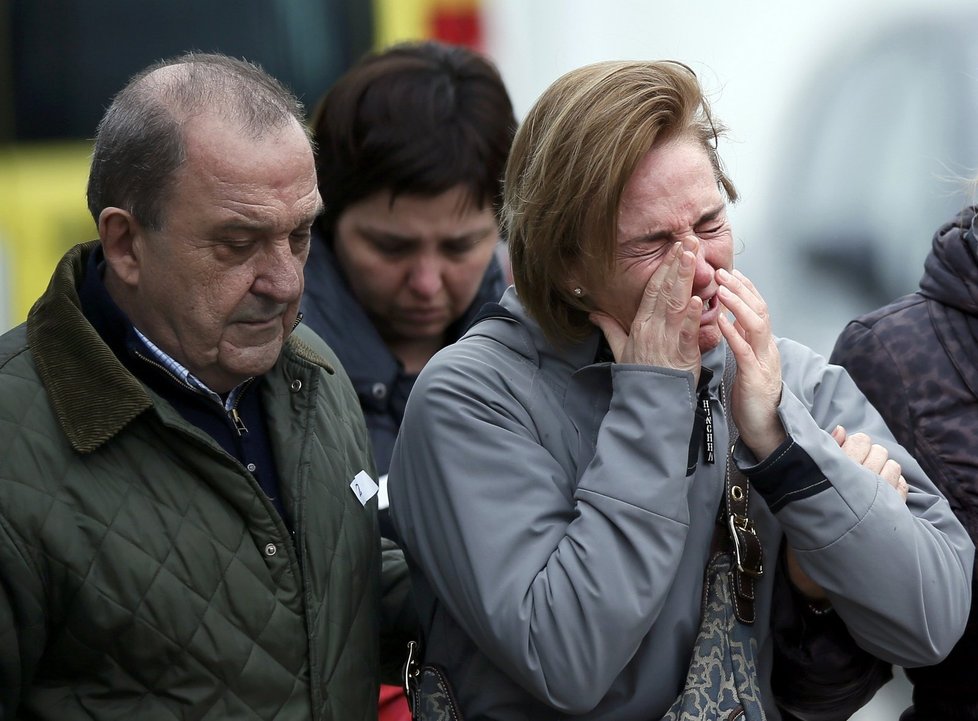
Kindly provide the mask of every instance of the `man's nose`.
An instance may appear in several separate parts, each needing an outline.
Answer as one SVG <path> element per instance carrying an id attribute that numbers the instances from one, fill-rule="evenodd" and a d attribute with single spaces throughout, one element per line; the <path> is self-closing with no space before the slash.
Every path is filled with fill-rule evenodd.
<path id="1" fill-rule="evenodd" d="M 294 301 L 302 291 L 302 275 L 303 263 L 292 251 L 290 244 L 276 244 L 263 255 L 254 285 L 255 292 L 278 302 L 286 303 Z"/>

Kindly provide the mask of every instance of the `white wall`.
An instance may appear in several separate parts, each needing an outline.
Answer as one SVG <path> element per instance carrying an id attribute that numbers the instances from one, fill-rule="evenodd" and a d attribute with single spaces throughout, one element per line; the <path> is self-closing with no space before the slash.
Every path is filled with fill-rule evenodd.
<path id="1" fill-rule="evenodd" d="M 482 0 L 487 13 L 487 50 L 495 58 L 514 98 L 518 117 L 522 117 L 539 94 L 564 71 L 594 61 L 623 58 L 680 60 L 693 67 L 711 94 L 714 112 L 730 129 L 729 137 L 721 142 L 720 153 L 742 197 L 732 211 L 735 233 L 745 249 L 736 261 L 754 280 L 774 308 L 775 332 L 804 341 L 825 354 L 845 322 L 868 307 L 848 306 L 845 294 L 826 293 L 824 298 L 791 298 L 798 284 L 785 265 L 802 274 L 797 258 L 785 256 L 780 245 L 782 229 L 771 226 L 771 218 L 778 215 L 772 190 L 784 180 L 775 176 L 785 149 L 806 141 L 791 133 L 805 107 L 805 92 L 820 69 L 842 58 L 889 27 L 902 23 L 973 14 L 976 7 L 972 0 L 823 0 L 801 3 L 775 3 L 768 0 L 673 2 L 630 0 Z M 908 262 L 921 264 L 930 233 L 944 217 L 931 210 L 912 231 L 922 237 Z M 978 95 L 978 54 L 975 67 L 962 68 L 962 76 L 949 82 L 973 81 Z M 978 169 L 978 155 L 972 160 L 950 173 L 964 175 Z M 911 288 L 905 281 L 896 295 L 913 290 L 919 274 L 913 270 Z M 894 122 L 884 114 L 879 122 Z M 807 290 L 817 294 L 821 285 Z M 814 324 L 808 314 L 819 316 Z"/>

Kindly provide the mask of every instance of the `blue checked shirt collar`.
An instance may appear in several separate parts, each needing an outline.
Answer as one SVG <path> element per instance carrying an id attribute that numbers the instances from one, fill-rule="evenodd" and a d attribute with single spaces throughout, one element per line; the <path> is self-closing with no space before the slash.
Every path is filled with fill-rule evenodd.
<path id="1" fill-rule="evenodd" d="M 133 330 L 152 357 L 154 361 L 158 362 L 190 389 L 199 394 L 211 398 L 229 412 L 233 409 L 237 398 L 251 379 L 245 381 L 231 390 L 225 400 L 196 377 L 187 369 L 157 346 L 137 328 L 133 325 Z"/>

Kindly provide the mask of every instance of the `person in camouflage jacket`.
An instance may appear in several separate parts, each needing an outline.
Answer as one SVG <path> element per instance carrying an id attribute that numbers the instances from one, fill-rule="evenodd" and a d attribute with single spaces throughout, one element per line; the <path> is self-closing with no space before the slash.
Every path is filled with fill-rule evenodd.
<path id="1" fill-rule="evenodd" d="M 911 452 L 944 495 L 973 540 L 978 539 L 978 220 L 978 207 L 968 207 L 935 233 L 919 290 L 851 322 L 840 336 L 830 359 L 846 368 L 863 392 L 884 417 L 897 440 Z M 978 720 L 978 690 L 972 677 L 978 662 L 978 619 L 973 602 L 965 633 L 944 661 L 931 667 L 907 669 L 907 675 L 914 684 L 913 706 L 901 716 L 902 721 Z"/>

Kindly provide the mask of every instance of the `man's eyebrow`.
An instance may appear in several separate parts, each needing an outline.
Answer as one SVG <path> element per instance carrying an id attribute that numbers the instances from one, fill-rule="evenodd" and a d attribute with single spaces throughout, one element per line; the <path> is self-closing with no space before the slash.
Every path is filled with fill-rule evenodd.
<path id="1" fill-rule="evenodd" d="M 259 232 L 263 232 L 270 228 L 270 224 L 261 219 L 255 219 L 239 216 L 234 216 L 216 224 L 216 231 L 223 233 L 246 232 L 246 233 Z M 324 212 L 325 208 L 324 204 L 320 201 L 312 212 L 302 215 L 295 226 L 311 225 Z"/>
<path id="2" fill-rule="evenodd" d="M 264 230 L 268 226 L 260 221 L 241 218 L 229 219 L 216 225 L 218 231 L 223 232 L 234 232 L 238 231 L 249 232 L 255 232 Z"/>
<path id="3" fill-rule="evenodd" d="M 301 216 L 296 224 L 296 227 L 313 224 L 319 216 L 323 214 L 325 210 L 325 206 L 321 199 L 319 200 L 313 210 Z"/>

